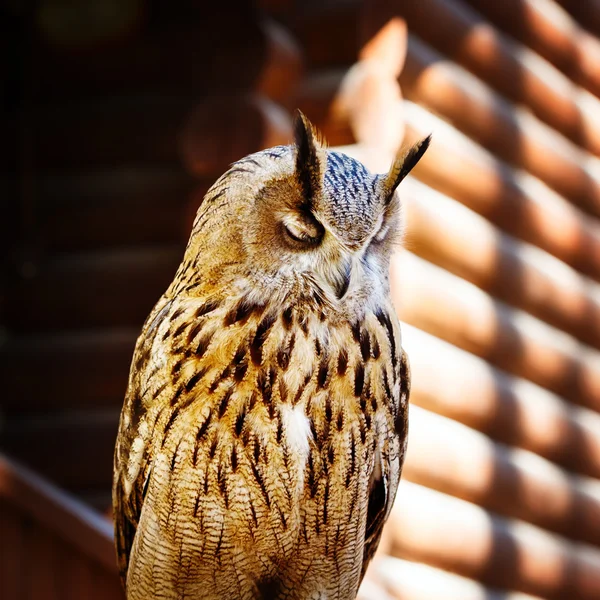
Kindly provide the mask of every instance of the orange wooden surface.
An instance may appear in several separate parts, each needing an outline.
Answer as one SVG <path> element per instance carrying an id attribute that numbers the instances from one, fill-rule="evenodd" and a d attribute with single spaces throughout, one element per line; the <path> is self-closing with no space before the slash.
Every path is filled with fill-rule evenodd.
<path id="1" fill-rule="evenodd" d="M 597 62 L 600 58 L 600 45 L 597 39 L 592 35 L 567 12 L 552 0 L 505 0 L 501 3 L 494 0 L 467 0 L 473 7 L 509 35 L 517 39 L 539 54 L 558 68 L 574 82 L 586 88 L 597 96 L 600 91 L 600 75 L 597 69 Z"/>
<path id="2" fill-rule="evenodd" d="M 406 114 L 409 135 L 414 138 L 435 130 L 436 134 L 428 152 L 413 172 L 417 178 L 465 204 L 505 231 L 543 249 L 580 271 L 600 281 L 600 234 L 597 223 L 539 181 L 525 174 L 511 169 L 495 156 L 488 154 L 471 141 L 416 105 L 407 107 Z"/>
<path id="3" fill-rule="evenodd" d="M 576 204 L 596 216 L 600 215 L 600 183 L 585 169 L 583 152 L 554 130 L 523 111 L 518 110 L 472 75 L 452 62 L 443 60 L 443 56 L 415 37 L 410 37 L 406 66 L 400 77 L 400 82 L 406 97 L 419 103 L 450 120 L 462 131 L 504 160 L 528 171 Z"/>

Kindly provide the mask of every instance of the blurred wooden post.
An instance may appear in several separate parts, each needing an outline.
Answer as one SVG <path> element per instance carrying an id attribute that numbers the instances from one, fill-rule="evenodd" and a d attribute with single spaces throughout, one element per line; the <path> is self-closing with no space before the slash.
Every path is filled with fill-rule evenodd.
<path id="1" fill-rule="evenodd" d="M 0 558 L 0 596 L 8 600 L 23 598 L 58 600 L 120 600 L 125 597 L 117 571 L 112 529 L 109 521 L 77 500 L 68 496 L 33 473 L 0 455 L 0 530 L 2 534 L 2 554 Z"/>

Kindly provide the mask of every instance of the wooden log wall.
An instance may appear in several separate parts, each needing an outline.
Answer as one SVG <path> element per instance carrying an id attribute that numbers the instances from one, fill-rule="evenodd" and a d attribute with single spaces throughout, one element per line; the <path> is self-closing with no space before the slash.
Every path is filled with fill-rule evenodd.
<path id="1" fill-rule="evenodd" d="M 600 456 L 600 254 L 598 88 L 595 58 L 600 47 L 592 15 L 600 16 L 595 3 L 464 0 L 409 2 L 339 2 L 326 11 L 313 5 L 296 16 L 296 32 L 312 65 L 297 98 L 344 150 L 383 172 L 401 144 L 433 132 L 432 148 L 400 191 L 404 203 L 405 243 L 392 264 L 392 287 L 413 372 L 409 450 L 403 480 L 380 554 L 363 589 L 363 598 L 600 598 L 600 472 L 595 464 Z M 325 31 L 336 18 L 359 33 L 360 42 L 353 48 L 325 44 Z"/>

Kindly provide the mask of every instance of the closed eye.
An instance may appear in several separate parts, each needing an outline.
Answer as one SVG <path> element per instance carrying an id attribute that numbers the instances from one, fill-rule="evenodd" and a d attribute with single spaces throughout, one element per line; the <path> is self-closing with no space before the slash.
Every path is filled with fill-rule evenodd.
<path id="1" fill-rule="evenodd" d="M 288 239 L 297 244 L 301 244 L 305 246 L 313 246 L 319 243 L 323 237 L 324 233 L 324 229 L 322 225 L 314 219 L 307 219 L 299 217 L 295 215 L 286 215 L 282 221 L 283 228 Z"/>

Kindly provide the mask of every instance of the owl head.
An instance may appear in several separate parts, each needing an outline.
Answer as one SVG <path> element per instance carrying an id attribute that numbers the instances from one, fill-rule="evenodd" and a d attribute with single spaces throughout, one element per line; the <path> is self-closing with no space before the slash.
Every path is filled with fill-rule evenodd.
<path id="1" fill-rule="evenodd" d="M 430 138 L 423 139 L 394 161 L 388 173 L 380 175 L 372 174 L 358 161 L 342 153 L 328 150 L 307 118 L 299 112 L 295 122 L 295 143 L 258 152 L 233 164 L 208 192 L 198 212 L 185 258 L 213 284 L 221 283 L 230 288 L 245 287 L 247 292 L 268 297 L 288 296 L 309 286 L 318 287 L 329 303 L 362 302 L 379 289 L 387 289 L 389 261 L 400 229 L 399 216 L 400 202 L 394 191 L 427 150 Z"/>

